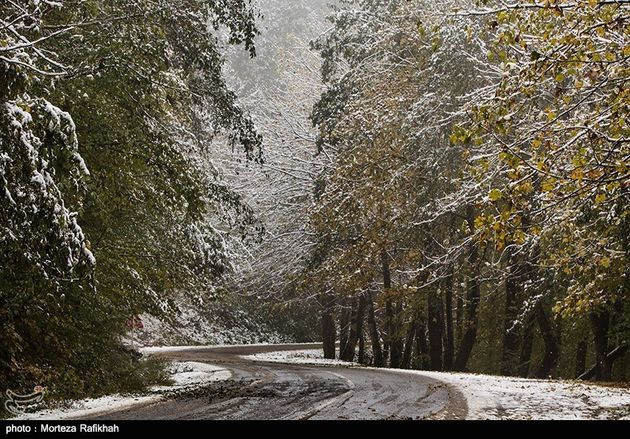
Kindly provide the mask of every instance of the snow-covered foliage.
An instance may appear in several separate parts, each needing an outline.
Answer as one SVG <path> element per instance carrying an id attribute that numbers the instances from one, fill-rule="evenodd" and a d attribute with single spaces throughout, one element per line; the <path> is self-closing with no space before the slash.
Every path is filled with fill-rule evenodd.
<path id="1" fill-rule="evenodd" d="M 130 332 L 127 336 L 131 345 L 153 346 L 224 345 L 264 343 L 274 344 L 292 341 L 290 336 L 280 334 L 261 316 L 256 315 L 253 311 L 244 309 L 238 300 L 229 300 L 225 298 L 202 304 L 195 304 L 187 303 L 183 297 L 176 302 L 179 311 L 175 317 L 166 321 L 148 315 L 142 316 L 143 329 Z"/>
<path id="2" fill-rule="evenodd" d="M 79 153 L 74 124 L 69 114 L 62 111 L 45 100 L 25 98 L 18 101 L 6 101 L 0 111 L 0 122 L 5 128 L 0 134 L 0 225 L 1 264 L 3 276 L 23 276 L 24 267 L 29 267 L 30 275 L 52 282 L 58 287 L 71 282 L 80 274 L 77 269 L 81 265 L 93 268 L 95 260 L 87 245 L 86 238 L 77 221 L 77 214 L 72 210 L 80 207 L 76 200 L 68 199 L 71 194 L 79 195 L 84 188 L 83 181 L 89 173 Z"/>
<path id="3" fill-rule="evenodd" d="M 338 298 L 327 312 L 339 315 L 342 340 L 357 343 L 363 314 L 376 294 L 376 318 L 384 319 L 380 331 L 370 322 L 371 344 L 383 343 L 394 364 L 409 367 L 412 350 L 417 353 L 416 364 L 430 364 L 432 368 L 465 370 L 470 361 L 476 366 L 490 363 L 473 356 L 473 348 L 490 349 L 501 359 L 489 366 L 508 374 L 528 374 L 532 369 L 532 335 L 537 324 L 544 345 L 539 348 L 540 367 L 532 373 L 545 378 L 556 369 L 563 337 L 577 350 L 586 324 L 592 328 L 598 365 L 587 373 L 609 377 L 613 357 L 627 350 L 627 184 L 627 96 L 622 85 L 627 79 L 627 3 L 591 1 L 564 2 L 388 1 L 344 1 L 331 19 L 335 28 L 316 43 L 324 58 L 322 74 L 327 88 L 313 110 L 319 146 L 338 149 L 332 164 L 323 172 L 315 207 L 309 213 L 309 230 L 316 239 L 302 286 L 307 296 L 314 289 Z M 558 334 L 560 319 L 569 318 L 580 330 Z M 502 335 L 495 341 L 478 338 L 498 333 Z"/>
<path id="4" fill-rule="evenodd" d="M 259 160 L 261 140 L 250 119 L 241 110 L 222 76 L 223 50 L 218 33 L 254 56 L 255 10 L 248 0 L 208 2 L 204 0 L 135 0 L 131 1 L 27 0 L 0 4 L 0 309 L 0 379 L 16 388 L 38 382 L 52 387 L 54 392 L 94 393 L 117 388 L 122 371 L 134 363 L 131 353 L 119 342 L 131 317 L 147 312 L 160 317 L 174 310 L 174 295 L 184 292 L 199 304 L 213 297 L 235 254 L 229 246 L 256 227 L 251 210 L 225 182 L 207 158 L 214 136 L 223 132 L 247 160 Z M 99 364 L 86 362 L 87 357 L 100 358 Z"/>
<path id="5" fill-rule="evenodd" d="M 317 154 L 315 131 L 309 118 L 312 105 L 323 90 L 319 71 L 321 60 L 317 52 L 310 49 L 310 42 L 326 31 L 325 16 L 329 13 L 328 1 L 259 0 L 257 4 L 262 14 L 259 24 L 260 34 L 257 39 L 257 58 L 250 60 L 242 53 L 231 51 L 225 69 L 225 76 L 238 95 L 239 101 L 249 112 L 263 137 L 264 163 L 255 166 L 250 163 L 236 163 L 229 151 L 213 154 L 217 167 L 222 170 L 231 186 L 242 195 L 260 221 L 263 232 L 259 239 L 251 240 L 245 245 L 234 246 L 234 251 L 240 255 L 236 262 L 236 270 L 229 283 L 229 288 L 248 296 L 255 296 L 268 303 L 278 302 L 291 303 L 300 309 L 278 307 L 272 313 L 291 327 L 301 326 L 307 329 L 312 337 L 314 317 L 305 302 L 295 302 L 295 280 L 306 262 L 305 257 L 312 243 L 306 228 L 306 220 L 312 203 L 315 185 L 320 172 L 331 160 L 325 154 Z"/>

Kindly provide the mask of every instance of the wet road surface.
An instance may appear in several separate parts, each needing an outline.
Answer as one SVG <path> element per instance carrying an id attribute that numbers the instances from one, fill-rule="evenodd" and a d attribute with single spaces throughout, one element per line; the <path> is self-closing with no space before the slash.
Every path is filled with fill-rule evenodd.
<path id="1" fill-rule="evenodd" d="M 203 362 L 223 367 L 233 374 L 231 380 L 216 382 L 160 402 L 111 413 L 90 419 L 101 420 L 315 420 L 361 420 L 384 419 L 398 420 L 441 419 L 464 419 L 467 412 L 465 400 L 456 390 L 439 381 L 419 375 L 393 371 L 357 367 L 292 365 L 256 362 L 241 358 L 241 356 L 264 352 L 311 349 L 319 348 L 320 344 L 308 345 L 281 345 L 207 348 L 157 354 L 162 357 L 180 361 Z"/>

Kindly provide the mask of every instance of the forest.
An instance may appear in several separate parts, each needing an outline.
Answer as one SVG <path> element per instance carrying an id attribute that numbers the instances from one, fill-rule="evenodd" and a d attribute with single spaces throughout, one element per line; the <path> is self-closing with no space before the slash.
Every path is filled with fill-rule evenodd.
<path id="1" fill-rule="evenodd" d="M 610 382 L 630 381 L 630 125 L 630 1 L 620 0 L 3 0 L 0 4 L 0 391 L 28 389 L 39 383 L 57 398 L 79 398 L 141 389 L 166 379 L 162 362 L 142 357 L 129 341 L 130 320 L 142 315 L 172 323 L 191 313 L 221 314 L 226 319 L 271 331 L 284 341 L 323 341 L 324 356 L 378 367 Z"/>
<path id="2" fill-rule="evenodd" d="M 312 111 L 320 149 L 334 148 L 334 164 L 321 174 L 310 221 L 315 238 L 307 273 L 308 286 L 319 285 L 325 341 L 329 340 L 330 355 L 336 318 L 340 326 L 341 356 L 351 360 L 356 343 L 370 341 L 375 365 L 461 371 L 470 370 L 522 376 L 609 379 L 627 379 L 628 303 L 628 67 L 628 2 L 544 2 L 535 5 L 483 2 L 474 9 L 457 9 L 462 3 L 445 1 L 421 7 L 413 2 L 361 2 L 363 8 L 341 11 L 334 19 L 335 31 L 318 43 L 324 57 L 322 72 L 326 90 Z"/>

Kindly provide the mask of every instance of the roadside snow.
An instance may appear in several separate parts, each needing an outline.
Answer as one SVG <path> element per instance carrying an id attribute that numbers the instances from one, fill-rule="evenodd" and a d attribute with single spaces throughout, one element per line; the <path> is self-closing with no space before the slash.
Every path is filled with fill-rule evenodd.
<path id="1" fill-rule="evenodd" d="M 127 409 L 136 406 L 153 404 L 161 401 L 166 393 L 185 390 L 212 382 L 230 379 L 232 375 L 228 370 L 215 366 L 203 363 L 191 362 L 172 362 L 169 371 L 174 384 L 170 386 L 158 386 L 152 387 L 147 395 L 130 396 L 126 395 L 114 395 L 71 402 L 67 407 L 49 410 L 45 410 L 21 415 L 12 419 L 19 420 L 58 420 L 75 419 L 98 416 Z"/>
<path id="2" fill-rule="evenodd" d="M 151 389 L 153 391 L 162 391 L 179 390 L 197 386 L 212 382 L 230 379 L 232 376 L 231 372 L 226 369 L 216 366 L 204 363 L 194 362 L 173 362 L 170 369 L 171 377 L 174 382 L 174 386 L 158 386 Z"/>
<path id="3" fill-rule="evenodd" d="M 241 356 L 241 358 L 258 362 L 273 362 L 294 364 L 311 365 L 346 366 L 360 366 L 360 364 L 356 363 L 347 362 L 340 360 L 323 359 L 322 349 L 311 349 L 307 350 L 287 351 L 261 353 L 250 355 Z"/>
<path id="4" fill-rule="evenodd" d="M 539 380 L 483 375 L 392 369 L 378 369 L 399 373 L 420 375 L 447 383 L 460 392 L 465 397 L 468 407 L 468 419 L 475 420 L 498 419 L 521 420 L 533 419 L 540 420 L 605 419 L 621 419 L 630 420 L 630 389 L 598 386 L 581 382 L 549 380 Z M 242 357 L 254 361 L 268 361 L 282 363 L 339 366 L 359 366 L 355 363 L 348 363 L 337 360 L 324 360 L 321 350 L 306 350 L 302 351 L 285 351 L 251 355 Z"/>
<path id="5" fill-rule="evenodd" d="M 450 384 L 465 395 L 468 405 L 468 419 L 486 420 L 484 419 L 548 420 L 609 419 L 630 419 L 630 389 L 606 387 L 571 381 L 541 380 L 469 374 L 416 371 L 403 371 L 436 379 Z"/>
<path id="6" fill-rule="evenodd" d="M 82 400 L 73 402 L 67 407 L 48 410 L 43 410 L 32 413 L 27 413 L 10 419 L 13 420 L 64 420 L 79 419 L 91 416 L 98 416 L 113 412 L 124 410 L 135 406 L 152 404 L 161 401 L 162 395 L 157 395 L 133 397 L 118 395 L 112 395 L 99 398 Z"/>
<path id="7" fill-rule="evenodd" d="M 127 334 L 127 342 L 131 345 L 153 346 L 158 345 L 207 345 L 257 343 L 271 343 L 276 344 L 292 341 L 285 337 L 281 336 L 247 313 L 237 309 L 227 309 L 221 303 L 208 303 L 204 305 L 191 304 L 185 295 L 175 299 L 179 312 L 175 319 L 169 323 L 148 315 L 141 315 L 144 329 L 131 331 Z"/>
<path id="8" fill-rule="evenodd" d="M 209 349 L 225 348 L 229 349 L 255 347 L 266 347 L 271 346 L 274 344 L 266 343 L 260 343 L 258 344 L 248 344 L 232 345 L 228 344 L 210 345 L 201 346 L 197 345 L 193 346 L 161 346 L 143 347 L 138 350 L 145 355 L 164 353 L 175 353 L 183 351 L 203 351 Z M 304 347 L 318 345 L 313 343 L 291 343 L 292 345 L 299 346 L 306 346 Z M 313 352 L 317 352 L 314 349 Z"/>

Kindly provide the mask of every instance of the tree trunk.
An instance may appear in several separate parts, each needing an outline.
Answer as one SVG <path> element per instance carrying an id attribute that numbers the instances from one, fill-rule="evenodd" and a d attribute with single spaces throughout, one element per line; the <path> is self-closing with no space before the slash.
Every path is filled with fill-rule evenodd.
<path id="1" fill-rule="evenodd" d="M 406 337 L 403 354 L 401 362 L 401 369 L 409 369 L 411 365 L 411 360 L 413 348 L 413 344 L 416 331 L 416 325 L 415 321 L 411 323 Z"/>
<path id="2" fill-rule="evenodd" d="M 519 354 L 518 350 L 519 346 L 519 335 L 515 324 L 518 314 L 518 303 L 519 285 L 522 278 L 520 276 L 520 265 L 512 254 L 508 260 L 511 265 L 509 274 L 505 284 L 505 305 L 503 341 L 502 345 L 501 374 L 507 376 L 513 376 L 516 372 L 518 358 Z"/>
<path id="3" fill-rule="evenodd" d="M 518 371 L 519 376 L 526 378 L 529 376 L 533 346 L 534 336 L 535 314 L 533 311 L 526 319 L 523 328 L 521 340 L 521 349 L 519 358 Z"/>
<path id="4" fill-rule="evenodd" d="M 341 304 L 340 319 L 340 336 L 339 334 L 340 342 L 340 352 L 344 350 L 348 340 L 350 324 L 350 318 L 352 310 L 351 304 L 349 305 L 347 298 L 344 298 Z"/>
<path id="5" fill-rule="evenodd" d="M 576 355 L 576 362 L 575 375 L 577 379 L 584 374 L 586 369 L 586 363 L 588 344 L 583 340 L 578 343 Z"/>
<path id="6" fill-rule="evenodd" d="M 624 344 L 619 346 L 612 351 L 607 355 L 609 361 L 611 365 L 618 359 L 623 357 L 630 347 L 626 344 Z M 598 374 L 599 365 L 597 362 L 595 365 L 578 377 L 578 379 L 584 380 L 593 378 Z"/>
<path id="7" fill-rule="evenodd" d="M 430 361 L 431 370 L 438 371 L 442 370 L 443 347 L 442 343 L 443 339 L 443 323 L 440 310 L 441 306 L 441 301 L 436 290 L 431 289 L 428 293 L 427 298 L 429 347 Z"/>
<path id="8" fill-rule="evenodd" d="M 390 367 L 397 367 L 392 365 L 391 357 L 396 355 L 393 352 L 395 348 L 393 348 L 393 342 L 395 329 L 393 305 L 391 300 L 387 299 L 385 306 L 386 328 L 387 328 L 386 341 L 386 346 L 387 354 L 389 357 L 389 363 Z M 387 363 L 388 358 L 384 359 Z"/>
<path id="9" fill-rule="evenodd" d="M 401 363 L 402 357 L 402 349 L 403 351 L 402 341 L 400 338 L 398 326 L 397 321 L 397 317 L 393 311 L 392 312 L 390 328 L 390 346 L 389 344 L 390 366 L 392 368 L 399 368 Z M 391 309 L 396 309 L 393 305 Z"/>
<path id="10" fill-rule="evenodd" d="M 469 263 L 472 271 L 472 275 L 468 282 L 466 302 L 466 316 L 464 324 L 464 332 L 462 336 L 454 365 L 454 370 L 459 371 L 465 371 L 469 359 L 476 340 L 478 325 L 478 308 L 480 301 L 480 283 L 479 260 L 479 247 L 477 243 L 473 241 L 470 245 Z M 474 226 L 475 214 L 475 210 L 473 206 L 468 206 L 467 211 L 468 222 L 472 230 Z"/>
<path id="11" fill-rule="evenodd" d="M 386 317 L 387 339 L 386 341 L 389 353 L 390 360 L 389 363 L 390 367 L 397 368 L 400 366 L 401 356 L 401 345 L 399 338 L 398 329 L 396 319 L 396 312 L 397 308 L 391 298 L 387 298 L 386 303 Z M 386 251 L 381 252 L 382 265 L 383 285 L 385 293 L 386 295 L 392 288 L 390 265 L 390 258 Z"/>
<path id="12" fill-rule="evenodd" d="M 453 365 L 455 344 L 454 333 L 453 310 L 453 272 L 452 268 L 449 268 L 449 272 L 445 282 L 445 308 L 446 334 L 444 358 L 444 369 L 448 371 L 452 369 Z"/>
<path id="13" fill-rule="evenodd" d="M 327 294 L 322 297 L 323 302 L 322 321 L 322 337 L 324 354 L 324 358 L 329 359 L 336 359 L 336 328 L 333 313 L 335 300 L 333 295 Z"/>
<path id="14" fill-rule="evenodd" d="M 354 357 L 358 341 L 362 330 L 363 318 L 365 307 L 365 300 L 364 295 L 362 292 L 358 298 L 353 300 L 352 314 L 351 315 L 350 329 L 347 343 L 340 355 L 341 360 L 350 362 L 354 361 Z"/>
<path id="15" fill-rule="evenodd" d="M 383 345 L 383 366 L 387 366 L 387 362 L 389 358 L 389 343 L 387 340 L 387 334 L 385 334 L 385 339 Z"/>
<path id="16" fill-rule="evenodd" d="M 612 363 L 608 358 L 609 346 L 608 335 L 610 320 L 610 315 L 608 311 L 601 311 L 590 315 L 591 326 L 594 338 L 595 354 L 597 369 L 595 379 L 601 381 L 607 381 L 611 379 Z"/>
<path id="17" fill-rule="evenodd" d="M 395 368 L 399 368 L 402 361 L 403 352 L 404 348 L 404 341 L 402 335 L 402 329 L 400 320 L 402 316 L 402 304 L 403 303 L 399 302 L 394 304 L 394 330 L 390 352 L 390 357 L 391 367 Z"/>
<path id="18" fill-rule="evenodd" d="M 544 342 L 545 352 L 542 363 L 536 374 L 537 378 L 548 378 L 557 364 L 559 355 L 559 345 L 556 337 L 556 333 L 552 325 L 553 325 L 544 309 L 543 305 L 540 301 L 535 307 L 536 318 Z"/>
<path id="19" fill-rule="evenodd" d="M 417 365 L 420 369 L 424 370 L 428 370 L 430 365 L 428 359 L 428 348 L 427 341 L 426 326 L 425 322 L 420 318 L 416 323 L 415 348 Z"/>
<path id="20" fill-rule="evenodd" d="M 372 294 L 368 291 L 367 300 L 367 321 L 373 355 L 373 367 L 381 367 L 384 365 L 383 360 L 383 353 L 381 347 L 381 342 L 376 319 Z"/>
<path id="21" fill-rule="evenodd" d="M 344 359 L 344 355 L 347 355 L 347 351 L 351 342 L 351 338 L 352 328 L 354 320 L 356 314 L 356 310 L 357 306 L 356 297 L 354 297 L 346 302 L 344 309 L 341 316 L 342 320 L 342 332 L 340 338 L 342 343 L 340 347 L 340 359 Z M 351 351 L 354 353 L 354 350 Z"/>
<path id="22" fill-rule="evenodd" d="M 455 331 L 456 329 L 455 338 L 455 345 L 460 344 L 463 334 L 463 325 L 464 309 L 464 305 L 463 294 L 457 294 L 456 301 L 456 320 Z"/>
<path id="23" fill-rule="evenodd" d="M 382 269 L 383 285 L 383 290 L 386 297 L 385 306 L 385 328 L 386 334 L 384 342 L 385 342 L 385 346 L 384 361 L 387 362 L 390 354 L 393 331 L 393 311 L 391 299 L 388 297 L 391 286 L 391 274 L 389 264 L 389 256 L 386 251 L 382 251 L 381 254 Z"/>
<path id="24" fill-rule="evenodd" d="M 358 363 L 360 364 L 365 364 L 365 338 L 364 333 L 362 330 L 359 337 L 359 342 Z"/>

